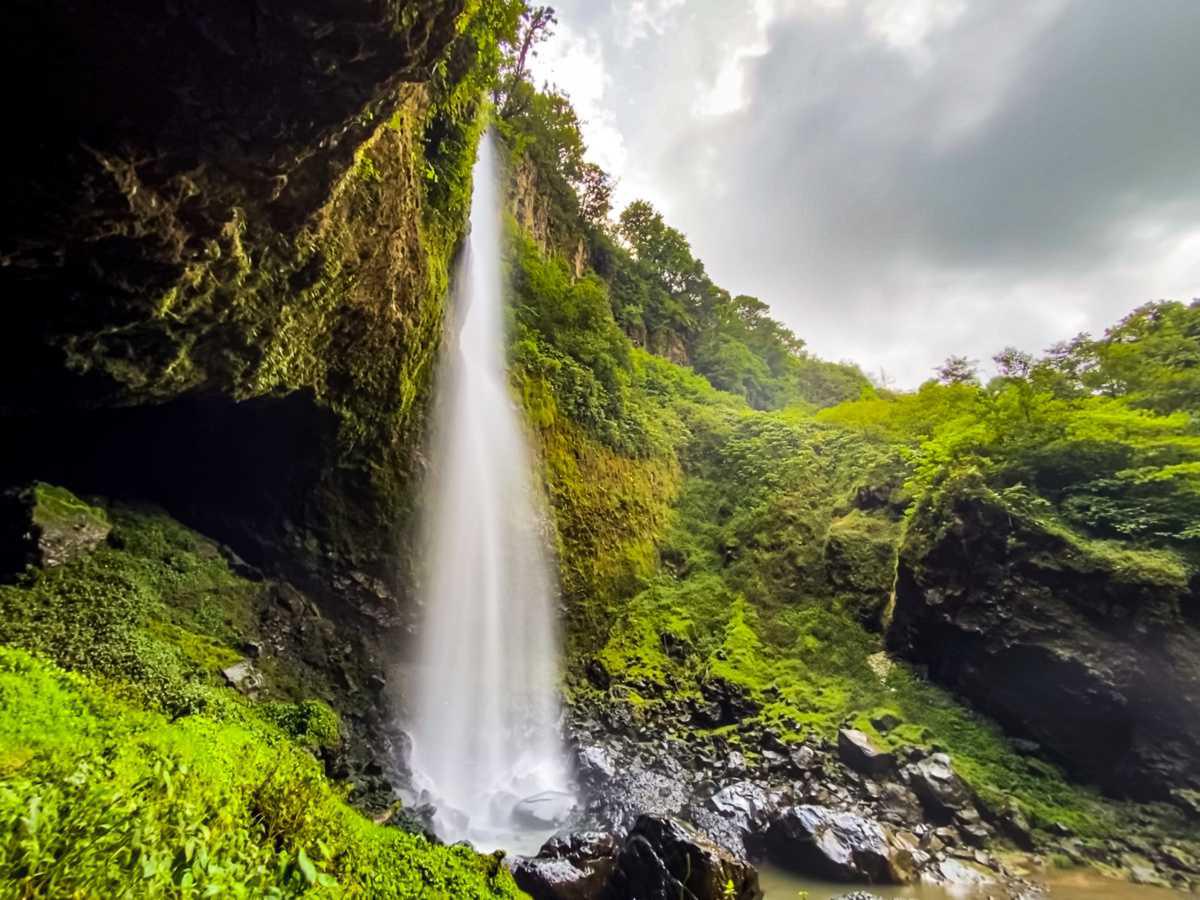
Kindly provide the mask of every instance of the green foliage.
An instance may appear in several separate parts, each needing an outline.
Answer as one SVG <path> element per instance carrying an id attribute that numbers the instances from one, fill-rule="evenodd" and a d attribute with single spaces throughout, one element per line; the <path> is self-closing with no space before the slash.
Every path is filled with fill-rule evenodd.
<path id="1" fill-rule="evenodd" d="M 324 702 L 317 700 L 307 700 L 297 703 L 268 702 L 256 705 L 255 711 L 261 718 L 277 727 L 299 744 L 314 750 L 335 747 L 341 742 L 341 724 L 337 713 Z"/>
<path id="2" fill-rule="evenodd" d="M 84 677 L 69 674 L 21 651 L 0 647 L 0 893 L 6 896 L 285 897 L 306 895 L 392 897 L 515 897 L 519 894 L 499 863 L 461 848 L 432 847 L 422 838 L 374 825 L 351 810 L 328 785 L 312 757 L 251 720 L 220 721 L 199 715 L 170 720 L 127 704 Z"/>
<path id="3" fill-rule="evenodd" d="M 496 861 L 460 848 L 431 847 L 424 839 L 372 824 L 350 809 L 309 752 L 334 747 L 341 741 L 339 717 L 329 705 L 311 697 L 251 703 L 224 685 L 219 670 L 241 656 L 234 647 L 254 636 L 264 587 L 234 575 L 214 545 L 159 513 L 115 508 L 106 513 L 114 526 L 109 545 L 48 571 L 33 571 L 20 583 L 0 588 L 0 688 L 0 896 L 282 897 L 318 893 L 323 896 L 416 897 L 430 896 L 509 897 L 518 893 Z M 269 695 L 289 694 L 288 677 L 315 691 L 321 682 L 263 662 Z M 45 490 L 74 513 L 84 505 L 64 490 Z"/>
<path id="4" fill-rule="evenodd" d="M 1109 396 L 1062 389 L 1062 380 L 1047 374 L 1055 359 L 1036 363 L 1009 350 L 997 356 L 1003 374 L 985 387 L 964 379 L 950 379 L 945 385 L 929 381 L 914 393 L 864 399 L 821 411 L 817 418 L 904 445 L 914 468 L 909 488 L 918 497 L 955 471 L 976 470 L 998 488 L 1024 483 L 1055 504 L 1062 517 L 1099 535 L 1186 544 L 1194 543 L 1200 530 L 1200 427 L 1189 412 L 1155 412 L 1140 392 Z M 1121 343 L 1121 359 L 1130 370 L 1137 370 L 1138 343 Z"/>
<path id="5" fill-rule="evenodd" d="M 1090 394 L 1127 398 L 1132 405 L 1166 413 L 1183 410 L 1200 413 L 1200 300 L 1193 300 L 1191 304 L 1163 301 L 1144 304 L 1130 313 L 1097 340 L 1084 333 L 1070 341 L 1055 345 L 1031 373 L 1059 393 Z"/>

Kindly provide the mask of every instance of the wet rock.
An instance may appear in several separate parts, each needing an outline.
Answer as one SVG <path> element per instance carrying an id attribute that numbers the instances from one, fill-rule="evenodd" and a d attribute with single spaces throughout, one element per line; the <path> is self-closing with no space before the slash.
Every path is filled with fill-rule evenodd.
<path id="1" fill-rule="evenodd" d="M 865 733 L 852 729 L 841 729 L 838 734 L 838 747 L 840 760 L 850 768 L 861 773 L 874 776 L 885 774 L 895 768 L 895 758 L 891 753 L 877 748 Z"/>
<path id="2" fill-rule="evenodd" d="M 256 670 L 249 659 L 245 659 L 222 670 L 222 674 L 229 685 L 248 697 L 256 697 L 266 683 L 262 674 Z"/>
<path id="3" fill-rule="evenodd" d="M 943 753 L 936 753 L 905 768 L 905 772 L 910 786 L 930 815 L 942 821 L 947 821 L 957 812 L 971 803 L 971 793 L 965 783 L 955 774 L 949 756 Z"/>
<path id="4" fill-rule="evenodd" d="M 802 772 L 806 772 L 818 766 L 820 762 L 815 751 L 807 745 L 803 745 L 791 752 L 790 757 L 792 763 L 796 768 Z"/>
<path id="5" fill-rule="evenodd" d="M 561 791 L 547 790 L 520 800 L 513 808 L 513 819 L 519 826 L 534 829 L 555 827 L 565 822 L 569 817 L 575 806 L 575 799 L 571 794 Z"/>
<path id="6" fill-rule="evenodd" d="M 610 675 L 600 660 L 594 658 L 589 660 L 585 668 L 585 675 L 592 686 L 599 690 L 607 690 L 611 683 Z"/>
<path id="7" fill-rule="evenodd" d="M 92 551 L 109 536 L 111 526 L 103 510 L 87 504 L 65 489 L 37 482 L 0 493 L 0 578 L 10 578 L 20 573 L 29 565 L 49 568 L 61 565 Z"/>
<path id="8" fill-rule="evenodd" d="M 544 845 L 535 857 L 517 857 L 509 865 L 517 885 L 535 900 L 594 900 L 599 897 L 613 875 L 619 850 L 619 843 L 614 835 L 598 832 L 586 832 L 553 838 Z"/>
<path id="9" fill-rule="evenodd" d="M 995 882 L 994 876 L 976 863 L 952 858 L 947 858 L 935 862 L 921 874 L 921 880 L 925 882 L 965 890 L 982 887 Z"/>
<path id="10" fill-rule="evenodd" d="M 725 832 L 733 837 L 733 841 L 721 841 L 722 845 L 740 855 L 756 855 L 761 848 L 762 840 L 774 808 L 773 800 L 767 790 L 754 782 L 742 781 L 727 786 L 714 793 L 709 800 L 709 806 L 723 822 Z M 708 824 L 700 820 L 702 826 Z"/>
<path id="11" fill-rule="evenodd" d="M 871 819 L 848 812 L 838 812 L 822 806 L 802 805 L 785 810 L 771 825 L 766 840 L 768 855 L 772 862 L 801 873 L 842 881 L 864 881 L 882 883 L 904 883 L 911 879 L 911 856 L 907 851 L 893 847 L 888 829 Z"/>
<path id="12" fill-rule="evenodd" d="M 603 896 L 607 900 L 634 898 L 641 900 L 677 900 L 681 897 L 697 900 L 759 900 L 762 896 L 755 870 L 749 863 L 735 858 L 689 827 L 672 818 L 645 815 L 640 817 L 626 840 L 618 858 L 616 871 Z"/>

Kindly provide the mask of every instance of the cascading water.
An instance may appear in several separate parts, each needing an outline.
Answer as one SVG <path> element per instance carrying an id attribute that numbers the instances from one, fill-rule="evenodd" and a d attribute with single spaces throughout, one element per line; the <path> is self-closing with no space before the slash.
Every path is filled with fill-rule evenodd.
<path id="1" fill-rule="evenodd" d="M 500 212 L 494 147 L 490 133 L 483 137 L 475 167 L 469 243 L 456 276 L 451 321 L 438 382 L 424 522 L 423 622 L 419 636 L 411 733 L 413 773 L 438 808 L 434 826 L 445 840 L 469 839 L 481 848 L 526 851 L 545 838 L 571 803 L 570 780 L 559 733 L 557 609 L 557 585 L 546 547 L 543 506 L 535 492 L 532 465 L 518 411 L 508 389 L 500 256 Z"/>

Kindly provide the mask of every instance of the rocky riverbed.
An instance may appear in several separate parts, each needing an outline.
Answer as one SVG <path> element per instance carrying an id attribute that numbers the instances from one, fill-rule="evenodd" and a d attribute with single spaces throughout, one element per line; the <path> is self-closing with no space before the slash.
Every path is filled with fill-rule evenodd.
<path id="1" fill-rule="evenodd" d="M 960 777 L 949 754 L 913 747 L 903 753 L 883 752 L 863 733 L 845 727 L 835 741 L 815 740 L 788 745 L 770 732 L 763 733 L 753 754 L 734 749 L 720 736 L 689 731 L 687 740 L 661 737 L 651 729 L 639 729 L 613 705 L 593 716 L 576 708 L 572 725 L 582 804 L 572 820 L 533 857 L 517 857 L 510 864 L 520 886 L 538 900 L 632 897 L 756 898 L 763 895 L 755 867 L 761 864 L 829 882 L 929 886 L 1010 898 L 1034 897 L 1043 892 L 1035 876 L 1049 863 L 1095 865 L 1142 884 L 1188 890 L 1200 885 L 1200 865 L 1184 848 L 1152 845 L 1135 829 L 1100 852 L 1076 839 L 1064 825 L 1050 843 L 1033 830 L 1016 809 L 987 805 Z"/>

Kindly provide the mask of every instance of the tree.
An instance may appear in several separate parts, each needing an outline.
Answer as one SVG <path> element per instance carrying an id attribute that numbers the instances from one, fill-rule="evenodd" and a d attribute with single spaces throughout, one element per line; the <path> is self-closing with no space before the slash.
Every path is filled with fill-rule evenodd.
<path id="1" fill-rule="evenodd" d="M 536 55 L 536 47 L 550 38 L 557 21 L 555 10 L 551 6 L 524 7 L 515 37 L 509 46 L 504 65 L 493 98 L 502 118 L 508 119 L 526 110 L 529 106 L 536 92 L 530 80 L 527 66 L 530 58 Z"/>
<path id="2" fill-rule="evenodd" d="M 938 381 L 947 385 L 961 384 L 976 385 L 980 382 L 977 371 L 978 361 L 970 359 L 964 356 L 952 355 L 943 363 L 935 369 Z"/>
<path id="3" fill-rule="evenodd" d="M 611 197 L 613 186 L 610 176 L 596 164 L 589 162 L 584 162 L 574 184 L 579 201 L 581 215 L 588 222 L 594 225 L 598 225 L 606 221 L 611 210 Z"/>

